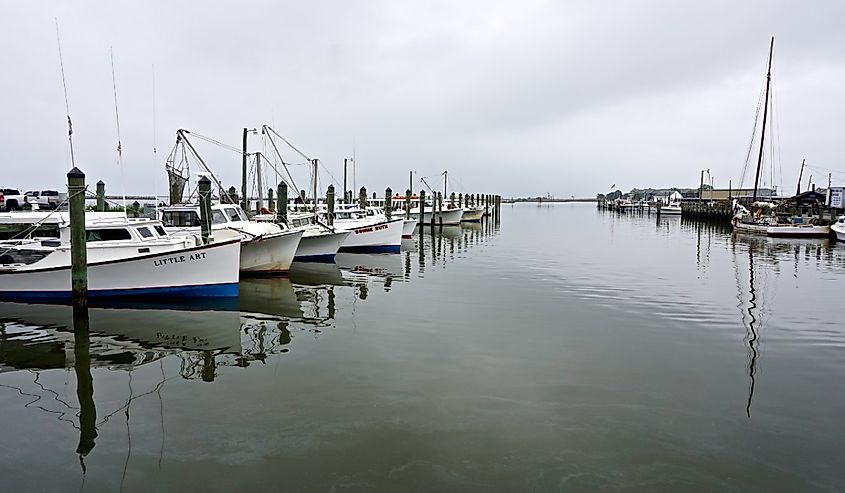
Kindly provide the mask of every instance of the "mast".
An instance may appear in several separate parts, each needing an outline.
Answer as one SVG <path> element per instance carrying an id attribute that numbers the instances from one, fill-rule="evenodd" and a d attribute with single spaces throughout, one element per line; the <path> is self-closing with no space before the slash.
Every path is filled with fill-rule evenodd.
<path id="1" fill-rule="evenodd" d="M 249 206 L 247 195 L 247 139 L 248 129 L 244 126 L 242 137 L 242 169 L 241 204 L 243 210 L 248 212 Z"/>
<path id="2" fill-rule="evenodd" d="M 805 165 L 805 159 L 802 159 L 802 163 L 799 175 L 797 186 L 796 195 L 800 195 L 800 189 L 801 181 L 803 176 L 803 172 Z"/>
<path id="3" fill-rule="evenodd" d="M 348 158 L 344 158 L 343 165 L 343 202 L 346 203 L 347 197 L 347 164 Z"/>
<path id="4" fill-rule="evenodd" d="M 444 198 L 446 197 L 447 193 L 447 175 L 448 171 L 444 171 L 443 176 L 444 174 L 444 189 L 443 194 Z"/>
<path id="5" fill-rule="evenodd" d="M 263 182 L 261 170 L 261 153 L 256 151 L 255 155 L 256 163 L 255 161 L 256 168 L 256 172 L 258 199 L 256 210 L 260 212 L 263 207 Z"/>
<path id="6" fill-rule="evenodd" d="M 774 37 L 771 38 L 766 81 L 766 86 L 763 117 L 760 148 L 758 156 L 758 160 L 755 178 L 752 203 L 757 201 L 759 181 L 762 163 L 768 109 L 769 105 L 769 100 L 771 76 L 771 67 L 774 41 Z"/>
<path id="7" fill-rule="evenodd" d="M 314 157 L 313 161 L 313 172 L 312 189 L 314 205 L 314 213 L 315 219 L 317 216 L 317 187 L 318 159 Z"/>

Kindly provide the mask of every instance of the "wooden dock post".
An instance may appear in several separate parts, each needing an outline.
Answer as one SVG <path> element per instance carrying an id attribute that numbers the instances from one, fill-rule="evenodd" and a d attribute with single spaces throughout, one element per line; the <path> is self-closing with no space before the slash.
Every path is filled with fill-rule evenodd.
<path id="1" fill-rule="evenodd" d="M 437 192 L 437 202 L 439 223 L 440 228 L 442 229 L 443 225 L 443 199 L 442 192 Z"/>
<path id="2" fill-rule="evenodd" d="M 198 191 L 200 206 L 200 211 L 201 233 L 203 244 L 207 244 L 210 242 L 211 230 L 211 181 L 207 176 L 203 176 L 198 182 Z"/>
<path id="3" fill-rule="evenodd" d="M 330 184 L 327 189 L 326 195 L 327 209 L 327 223 L 329 226 L 333 226 L 334 215 L 335 207 L 335 190 L 334 186 Z"/>
<path id="4" fill-rule="evenodd" d="M 67 175 L 67 182 L 70 222 L 71 258 L 71 280 L 72 298 L 74 307 L 87 308 L 87 294 L 88 290 L 87 275 L 87 239 L 85 219 L 85 174 L 75 166 Z"/>
<path id="5" fill-rule="evenodd" d="M 268 210 L 273 211 L 275 210 L 274 193 L 273 189 L 269 187 L 268 192 Z"/>
<path id="6" fill-rule="evenodd" d="M 367 206 L 367 191 L 365 187 L 361 187 L 360 191 L 359 192 L 359 205 L 358 203 L 359 208 L 365 210 Z"/>
<path id="7" fill-rule="evenodd" d="M 283 180 L 277 187 L 277 198 L 276 221 L 281 224 L 287 224 L 288 186 Z"/>
<path id="8" fill-rule="evenodd" d="M 385 191 L 385 214 L 387 219 L 390 220 L 392 216 L 392 190 L 389 186 Z"/>
<path id="9" fill-rule="evenodd" d="M 418 222 L 421 233 L 425 225 L 424 216 L 425 191 L 421 190 L 419 194 L 419 207 Z"/>
<path id="10" fill-rule="evenodd" d="M 406 209 L 405 214 L 405 218 L 406 220 L 410 220 L 411 198 L 411 189 L 407 189 L 406 192 L 405 201 Z"/>
<path id="11" fill-rule="evenodd" d="M 463 207 L 463 194 L 461 193 L 459 194 L 458 195 L 458 207 L 461 208 Z"/>
<path id="12" fill-rule="evenodd" d="M 99 212 L 105 212 L 105 183 L 101 180 L 99 180 L 96 185 L 96 210 Z"/>

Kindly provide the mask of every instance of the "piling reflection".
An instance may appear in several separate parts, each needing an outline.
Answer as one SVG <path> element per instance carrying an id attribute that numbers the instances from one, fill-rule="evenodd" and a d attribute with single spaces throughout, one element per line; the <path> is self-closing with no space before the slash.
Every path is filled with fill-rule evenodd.
<path id="1" fill-rule="evenodd" d="M 96 408 L 94 400 L 93 378 L 91 372 L 89 325 L 88 308 L 79 306 L 73 306 L 73 320 L 74 342 L 73 346 L 74 366 L 77 384 L 77 399 L 79 406 L 79 441 L 75 452 L 79 455 L 80 462 L 84 473 L 85 469 L 84 459 L 94 447 L 97 435 L 96 424 Z"/>
<path id="2" fill-rule="evenodd" d="M 404 242 L 399 254 L 339 254 L 333 264 L 318 263 L 294 264 L 287 278 L 241 280 L 238 301 L 200 300 L 196 302 L 109 303 L 82 309 L 66 305 L 38 305 L 0 301 L 0 385 L 32 398 L 24 407 L 67 423 L 79 431 L 74 447 L 84 474 L 97 441 L 107 423 L 125 422 L 126 430 L 124 476 L 130 465 L 132 424 L 129 417 L 138 400 L 151 396 L 159 398 L 161 438 L 159 464 L 165 453 L 165 399 L 161 392 L 167 382 L 174 379 L 214 385 L 225 371 L 247 371 L 252 365 L 262 365 L 293 350 L 300 333 L 315 341 L 329 330 L 354 325 L 355 303 L 388 293 L 423 276 L 427 266 L 446 267 L 464 252 L 487 241 L 499 228 L 488 223 L 429 229 Z M 62 389 L 52 389 L 41 376 L 63 371 L 75 376 L 77 404 L 59 399 Z M 34 377 L 30 384 L 6 385 L 5 374 L 29 372 Z M 94 392 L 95 376 L 98 383 L 102 379 L 111 383 Z M 157 365 L 153 372 L 142 371 L 143 377 L 133 376 L 152 365 Z"/>

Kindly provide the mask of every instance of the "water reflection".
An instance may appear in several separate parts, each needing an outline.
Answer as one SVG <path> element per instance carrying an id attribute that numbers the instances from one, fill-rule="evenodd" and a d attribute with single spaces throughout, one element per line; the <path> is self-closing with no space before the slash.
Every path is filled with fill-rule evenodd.
<path id="1" fill-rule="evenodd" d="M 222 371 L 243 371 L 289 353 L 301 333 L 316 340 L 328 330 L 355 324 L 355 304 L 382 292 L 386 293 L 414 279 L 414 268 L 421 279 L 427 265 L 446 265 L 444 261 L 486 240 L 499 229 L 480 225 L 429 229 L 404 243 L 399 254 L 337 254 L 336 263 L 294 263 L 288 278 L 243 278 L 236 303 L 202 300 L 196 302 L 164 303 L 158 302 L 103 304 L 80 310 L 69 306 L 0 302 L 0 387 L 26 397 L 22 407 L 50 416 L 79 430 L 75 446 L 82 472 L 83 488 L 91 453 L 108 422 L 125 425 L 124 454 L 121 487 L 131 463 L 133 431 L 131 412 L 139 412 L 139 400 L 157 397 L 161 439 L 158 462 L 163 460 L 165 449 L 165 401 L 162 391 L 171 380 L 212 384 L 219 381 Z M 76 402 L 64 398 L 56 377 L 44 378 L 63 371 L 76 379 Z M 95 380 L 101 389 L 95 393 Z"/>

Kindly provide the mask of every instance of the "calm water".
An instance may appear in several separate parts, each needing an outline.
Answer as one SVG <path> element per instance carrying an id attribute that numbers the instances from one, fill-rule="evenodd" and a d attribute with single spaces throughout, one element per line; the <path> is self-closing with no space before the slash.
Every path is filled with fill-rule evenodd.
<path id="1" fill-rule="evenodd" d="M 7 491 L 578 491 L 613 490 L 836 491 L 845 487 L 845 327 L 841 308 L 845 290 L 845 247 L 822 241 L 791 241 L 735 236 L 720 229 L 652 216 L 620 216 L 583 205 L 503 205 L 501 225 L 449 229 L 409 241 L 396 255 L 340 255 L 336 265 L 298 265 L 289 278 L 243 282 L 239 306 L 95 308 L 89 311 L 90 338 L 74 337 L 71 308 L 0 303 L 0 490 Z"/>

